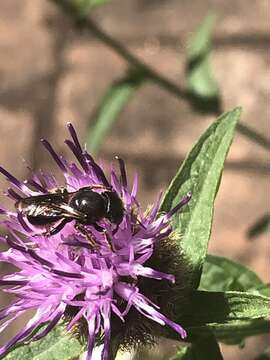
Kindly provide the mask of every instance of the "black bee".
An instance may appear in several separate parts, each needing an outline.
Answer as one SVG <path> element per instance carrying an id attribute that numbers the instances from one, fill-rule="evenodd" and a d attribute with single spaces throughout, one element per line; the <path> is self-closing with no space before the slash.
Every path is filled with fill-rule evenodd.
<path id="1" fill-rule="evenodd" d="M 116 231 L 123 218 L 124 212 L 123 204 L 117 193 L 110 188 L 100 185 L 96 185 L 82 188 L 74 192 L 69 192 L 64 188 L 57 189 L 56 193 L 51 193 L 24 198 L 17 201 L 15 205 L 19 213 L 25 216 L 32 225 L 49 227 L 49 231 L 44 234 L 48 236 L 57 234 L 69 221 L 76 220 L 75 226 L 84 234 L 87 235 L 87 232 L 83 225 L 93 225 L 99 232 L 104 230 L 96 223 L 101 219 L 106 218 L 112 223 L 116 225 Z M 98 189 L 105 190 L 99 193 L 92 189 Z"/>

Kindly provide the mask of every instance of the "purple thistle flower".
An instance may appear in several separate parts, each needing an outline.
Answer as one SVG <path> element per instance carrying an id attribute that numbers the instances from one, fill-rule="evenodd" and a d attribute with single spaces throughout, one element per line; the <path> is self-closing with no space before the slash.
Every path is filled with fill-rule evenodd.
<path id="1" fill-rule="evenodd" d="M 124 326 L 132 311 L 162 326 L 167 325 L 177 332 L 183 340 L 186 336 L 186 332 L 181 326 L 168 318 L 150 298 L 141 292 L 140 283 L 145 278 L 174 283 L 175 276 L 155 269 L 149 266 L 157 245 L 167 239 L 171 232 L 170 220 L 174 213 L 189 201 L 191 194 L 187 194 L 176 207 L 166 214 L 158 216 L 161 199 L 161 195 L 149 211 L 144 213 L 136 198 L 138 180 L 136 175 L 130 192 L 127 186 L 127 179 L 124 162 L 117 158 L 120 170 L 119 178 L 112 165 L 110 183 L 106 178 L 102 169 L 86 151 L 82 149 L 73 126 L 68 123 L 68 129 L 72 139 L 64 141 L 77 159 L 80 167 L 74 163 L 70 163 L 56 153 L 46 140 L 41 141 L 55 161 L 65 178 L 64 186 L 70 194 L 82 188 L 102 185 L 116 192 L 123 203 L 124 211 L 123 219 L 119 226 L 104 218 L 97 222 L 102 231 L 91 225 L 83 225 L 86 233 L 90 234 L 96 246 L 90 243 L 88 238 L 75 225 L 75 220 L 65 224 L 62 230 L 51 236 L 45 236 L 43 228 L 32 225 L 22 213 L 0 208 L 0 214 L 6 216 L 2 222 L 10 233 L 0 239 L 10 247 L 7 251 L 0 253 L 0 261 L 17 266 L 18 272 L 0 278 L 0 285 L 5 286 L 5 291 L 16 296 L 15 302 L 0 310 L 0 319 L 4 321 L 0 329 L 0 333 L 14 320 L 29 309 L 36 310 L 35 315 L 10 341 L 0 348 L 1 357 L 14 345 L 28 339 L 35 341 L 47 335 L 61 319 L 68 319 L 67 330 L 71 330 L 83 321 L 87 326 L 88 332 L 87 360 L 91 359 L 94 346 L 99 339 L 104 343 L 103 360 L 109 359 L 110 347 L 110 340 L 112 336 L 114 318 Z M 7 190 L 7 196 L 16 202 L 24 198 L 53 193 L 59 186 L 54 176 L 42 173 L 34 174 L 29 180 L 21 182 L 0 166 L 0 171 L 13 186 Z M 47 325 L 33 335 L 31 334 L 41 325 Z M 96 192 L 103 193 L 98 188 Z"/>

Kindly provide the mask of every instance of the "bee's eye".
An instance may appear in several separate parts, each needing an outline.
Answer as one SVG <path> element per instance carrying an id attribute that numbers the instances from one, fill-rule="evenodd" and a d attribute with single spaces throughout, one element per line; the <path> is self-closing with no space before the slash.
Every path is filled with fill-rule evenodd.
<path id="1" fill-rule="evenodd" d="M 116 192 L 112 191 L 103 192 L 105 193 L 103 194 L 107 197 L 108 201 L 108 207 L 107 216 L 106 216 L 111 222 L 116 224 L 120 224 L 123 218 L 124 212 L 122 200 L 119 197 Z"/>
<path id="2" fill-rule="evenodd" d="M 106 209 L 103 197 L 99 194 L 91 190 L 82 190 L 78 192 L 77 192 L 71 200 L 70 204 L 74 209 L 79 211 L 87 215 L 88 218 L 94 222 L 95 221 L 104 216 Z"/>

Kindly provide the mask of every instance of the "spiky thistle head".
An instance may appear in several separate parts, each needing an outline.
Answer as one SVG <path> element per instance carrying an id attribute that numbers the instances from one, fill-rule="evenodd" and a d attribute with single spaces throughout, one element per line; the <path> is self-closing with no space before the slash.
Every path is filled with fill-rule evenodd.
<path id="1" fill-rule="evenodd" d="M 112 165 L 109 182 L 106 177 L 101 166 L 97 164 L 88 152 L 82 148 L 72 125 L 68 123 L 68 129 L 72 138 L 65 142 L 76 158 L 79 165 L 68 161 L 56 153 L 48 141 L 42 140 L 43 144 L 55 161 L 64 176 L 64 184 L 59 184 L 54 176 L 41 172 L 33 175 L 26 181 L 20 181 L 0 166 L 0 171 L 12 185 L 7 191 L 7 196 L 18 204 L 27 198 L 44 199 L 64 187 L 67 194 L 74 194 L 84 188 L 91 189 L 101 194 L 106 189 L 116 194 L 121 201 L 123 208 L 120 224 L 116 224 L 107 217 L 101 217 L 94 223 L 81 223 L 75 216 L 64 223 L 57 233 L 44 233 L 44 229 L 34 225 L 30 218 L 19 211 L 10 211 L 1 207 L 0 212 L 4 217 L 3 222 L 9 234 L 1 238 L 10 248 L 0 254 L 0 261 L 14 265 L 18 268 L 16 272 L 2 277 L 0 281 L 6 292 L 14 294 L 16 301 L 0 311 L 0 318 L 4 321 L 0 332 L 19 316 L 31 309 L 36 311 L 32 318 L 10 341 L 0 348 L 0 356 L 5 354 L 13 345 L 23 342 L 26 338 L 35 341 L 47 335 L 62 318 L 67 322 L 67 330 L 87 328 L 87 359 L 91 360 L 94 347 L 97 341 L 104 343 L 103 360 L 109 359 L 111 338 L 116 336 L 123 345 L 133 345 L 138 341 L 146 342 L 158 333 L 151 325 L 168 326 L 178 333 L 181 339 L 186 338 L 186 332 L 180 325 L 169 318 L 173 308 L 175 283 L 184 290 L 186 277 L 184 270 L 176 279 L 174 272 L 179 273 L 179 261 L 176 257 L 170 237 L 172 229 L 170 222 L 172 215 L 190 200 L 191 194 L 187 194 L 176 207 L 166 214 L 158 215 L 162 194 L 147 212 L 143 212 L 136 197 L 138 184 L 136 175 L 130 191 L 128 187 L 124 162 L 118 158 L 120 173 L 119 177 Z M 63 220 L 61 216 L 65 218 L 63 213 L 52 221 L 54 225 Z M 69 196 L 64 200 L 69 207 Z M 41 325 L 46 325 L 36 331 Z"/>

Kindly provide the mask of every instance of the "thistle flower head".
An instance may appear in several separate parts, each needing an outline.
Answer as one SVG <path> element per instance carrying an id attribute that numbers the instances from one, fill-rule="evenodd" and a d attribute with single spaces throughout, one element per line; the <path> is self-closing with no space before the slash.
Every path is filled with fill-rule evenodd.
<path id="1" fill-rule="evenodd" d="M 41 172 L 22 182 L 0 167 L 0 172 L 7 178 L 11 185 L 6 194 L 18 204 L 28 197 L 39 203 L 46 195 L 55 194 L 64 188 L 67 195 L 64 206 L 69 206 L 70 194 L 75 194 L 82 188 L 91 189 L 104 197 L 104 192 L 113 192 L 121 201 L 123 213 L 118 223 L 105 216 L 90 224 L 80 222 L 76 216 L 66 218 L 63 211 L 46 224 L 47 230 L 31 222 L 29 217 L 19 210 L 11 211 L 0 207 L 4 225 L 10 234 L 0 239 L 9 245 L 9 249 L 0 254 L 0 261 L 15 265 L 18 271 L 0 278 L 0 285 L 5 287 L 6 292 L 14 294 L 16 301 L 0 311 L 0 318 L 3 322 L 0 333 L 13 321 L 29 309 L 35 310 L 35 315 L 10 341 L 0 348 L 0 356 L 4 355 L 12 346 L 30 338 L 33 342 L 47 335 L 61 319 L 68 319 L 67 330 L 71 330 L 82 321 L 87 324 L 87 359 L 90 360 L 97 339 L 103 339 L 103 360 L 109 359 L 112 324 L 112 319 L 117 318 L 124 324 L 131 311 L 139 313 L 144 317 L 163 326 L 168 326 L 177 332 L 182 339 L 186 337 L 186 332 L 181 326 L 168 318 L 150 298 L 141 292 L 140 281 L 144 278 L 150 278 L 163 282 L 175 283 L 174 275 L 163 272 L 148 265 L 158 243 L 168 238 L 171 231 L 170 219 L 190 198 L 190 193 L 169 213 L 158 216 L 161 195 L 148 212 L 144 213 L 136 197 L 138 181 L 136 176 L 130 191 L 128 188 L 125 167 L 122 160 L 118 159 L 120 176 L 112 166 L 109 181 L 103 171 L 86 150 L 82 149 L 73 126 L 68 124 L 71 140 L 64 141 L 77 159 L 77 163 L 69 162 L 57 154 L 46 140 L 41 141 L 49 152 L 64 175 L 64 184 L 58 184 L 55 177 Z M 55 233 L 51 229 L 60 223 L 65 220 Z M 108 200 L 105 206 L 114 206 Z M 32 217 L 39 216 L 32 210 Z M 46 325 L 37 331 L 40 325 Z"/>

